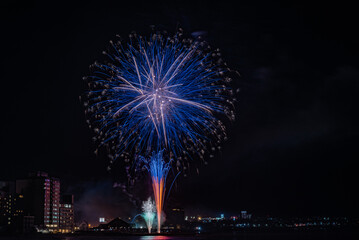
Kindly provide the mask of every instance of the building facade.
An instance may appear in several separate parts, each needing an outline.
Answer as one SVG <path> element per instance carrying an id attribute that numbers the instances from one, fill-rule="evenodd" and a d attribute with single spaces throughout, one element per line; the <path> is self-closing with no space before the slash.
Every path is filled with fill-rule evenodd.
<path id="1" fill-rule="evenodd" d="M 72 195 L 63 195 L 61 199 L 60 206 L 60 217 L 59 228 L 59 232 L 63 233 L 67 233 L 75 231 L 74 230 L 74 196 Z"/>
<path id="2" fill-rule="evenodd" d="M 59 228 L 60 214 L 60 180 L 56 178 L 49 177 L 47 173 L 41 172 L 33 172 L 35 173 L 30 173 L 28 178 L 19 180 L 16 180 L 16 193 L 22 195 L 26 200 L 24 203 L 24 211 L 26 215 L 34 216 L 34 224 L 36 225 L 38 230 L 45 229 L 52 232 L 57 232 Z"/>
<path id="3" fill-rule="evenodd" d="M 15 183 L 10 181 L 0 181 L 0 231 L 12 231 L 21 232 L 22 225 L 23 209 L 23 195 L 16 194 L 15 189 Z"/>

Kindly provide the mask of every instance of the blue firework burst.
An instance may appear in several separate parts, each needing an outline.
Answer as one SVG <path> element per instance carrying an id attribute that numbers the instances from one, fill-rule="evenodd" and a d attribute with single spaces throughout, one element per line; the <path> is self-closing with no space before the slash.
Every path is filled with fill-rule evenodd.
<path id="1" fill-rule="evenodd" d="M 89 88 L 85 104 L 90 126 L 95 130 L 100 146 L 107 145 L 114 159 L 124 155 L 124 153 L 133 152 L 145 155 L 164 149 L 170 155 L 178 158 L 189 153 L 197 153 L 201 158 L 210 144 L 215 145 L 225 139 L 225 127 L 217 117 L 221 114 L 234 118 L 233 108 L 234 92 L 227 84 L 232 80 L 227 74 L 228 70 L 225 64 L 220 58 L 219 50 L 212 51 L 208 44 L 201 41 L 182 38 L 180 33 L 170 37 L 158 33 L 151 35 L 148 39 L 135 35 L 130 36 L 130 40 L 126 44 L 111 42 L 111 48 L 105 53 L 109 60 L 105 63 L 96 63 L 91 66 L 92 74 L 87 80 Z"/>

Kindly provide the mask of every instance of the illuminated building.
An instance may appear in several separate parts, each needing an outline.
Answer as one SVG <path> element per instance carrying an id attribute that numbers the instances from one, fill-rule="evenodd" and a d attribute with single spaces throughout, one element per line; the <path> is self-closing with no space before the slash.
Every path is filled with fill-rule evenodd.
<path id="1" fill-rule="evenodd" d="M 12 231 L 22 231 L 23 210 L 22 206 L 23 202 L 23 195 L 15 194 L 15 183 L 6 181 L 0 181 L 0 229 L 6 229 Z"/>
<path id="2" fill-rule="evenodd" d="M 244 219 L 251 219 L 251 217 L 252 215 L 247 213 L 247 211 L 241 211 L 241 218 Z"/>
<path id="3" fill-rule="evenodd" d="M 111 221 L 112 219 L 105 217 L 99 217 L 98 219 L 98 223 L 101 224 L 105 224 Z"/>
<path id="4" fill-rule="evenodd" d="M 247 211 L 241 211 L 241 218 L 243 219 L 247 219 Z"/>
<path id="5" fill-rule="evenodd" d="M 99 226 L 93 228 L 93 230 L 98 231 L 98 230 L 103 231 L 107 231 L 124 232 L 128 232 L 131 228 L 130 224 L 118 217 L 104 224 L 100 224 Z"/>
<path id="6" fill-rule="evenodd" d="M 29 214 L 34 216 L 34 224 L 40 229 L 51 231 L 58 231 L 59 226 L 60 200 L 60 180 L 56 178 L 49 177 L 47 173 L 41 172 L 33 172 L 35 173 L 30 173 L 27 179 L 16 180 L 16 193 L 23 195 L 25 199 L 24 204 L 24 208 L 25 214 Z"/>
<path id="7" fill-rule="evenodd" d="M 66 233 L 73 232 L 74 230 L 74 196 L 72 195 L 63 195 L 61 199 L 60 206 L 60 215 L 59 228 L 59 232 Z"/>

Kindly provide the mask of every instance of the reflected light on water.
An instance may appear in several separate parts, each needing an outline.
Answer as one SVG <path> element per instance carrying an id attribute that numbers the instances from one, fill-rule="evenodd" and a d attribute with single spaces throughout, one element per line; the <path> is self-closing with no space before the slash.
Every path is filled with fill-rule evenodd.
<path id="1" fill-rule="evenodd" d="M 166 236 L 143 236 L 139 239 L 144 240 L 167 240 L 171 239 L 170 237 Z"/>

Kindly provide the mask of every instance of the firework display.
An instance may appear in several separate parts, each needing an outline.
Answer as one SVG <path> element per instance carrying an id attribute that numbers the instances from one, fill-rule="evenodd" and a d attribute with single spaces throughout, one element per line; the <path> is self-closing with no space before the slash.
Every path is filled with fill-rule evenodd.
<path id="1" fill-rule="evenodd" d="M 151 231 L 153 223 L 155 216 L 156 207 L 151 198 L 150 196 L 147 201 L 144 201 L 142 205 L 142 209 L 143 213 L 142 216 L 144 219 L 145 220 L 148 231 L 148 233 L 151 233 Z"/>
<path id="2" fill-rule="evenodd" d="M 227 86 L 232 79 L 225 74 L 229 71 L 221 58 L 218 49 L 213 51 L 205 42 L 182 38 L 179 33 L 172 37 L 166 37 L 160 34 L 152 34 L 148 39 L 135 35 L 130 35 L 130 41 L 126 44 L 111 42 L 112 49 L 105 53 L 109 60 L 105 63 L 96 63 L 91 66 L 92 75 L 87 78 L 89 90 L 85 102 L 86 112 L 89 118 L 88 122 L 96 133 L 96 138 L 100 146 L 108 146 L 110 158 L 115 159 L 125 156 L 124 152 L 134 152 L 144 155 L 148 155 L 155 151 L 165 149 L 182 164 L 188 155 L 197 154 L 202 158 L 206 151 L 211 150 L 226 137 L 224 124 L 217 118 L 217 114 L 224 114 L 233 119 L 234 90 Z"/>
<path id="3" fill-rule="evenodd" d="M 141 159 L 145 163 L 145 167 L 151 176 L 153 190 L 156 204 L 157 220 L 157 232 L 160 233 L 161 220 L 166 190 L 165 184 L 168 173 L 170 169 L 170 162 L 166 163 L 163 158 L 163 151 L 159 151 L 159 152 L 152 155 L 150 159 L 146 160 L 143 156 Z"/>
<path id="4" fill-rule="evenodd" d="M 92 75 L 86 78 L 89 88 L 84 103 L 90 127 L 94 129 L 99 147 L 104 146 L 108 151 L 111 161 L 122 158 L 126 161 L 137 161 L 134 156 L 145 156 L 140 158 L 151 176 L 152 184 L 156 206 L 158 226 L 158 232 L 160 232 L 162 210 L 164 203 L 166 179 L 172 163 L 177 170 L 186 170 L 194 156 L 202 160 L 206 154 L 216 150 L 220 143 L 226 139 L 225 127 L 219 115 L 224 115 L 233 121 L 234 113 L 235 91 L 228 86 L 231 81 L 230 70 L 222 59 L 218 49 L 214 50 L 205 42 L 200 39 L 188 39 L 183 36 L 182 31 L 171 37 L 164 33 L 152 33 L 148 39 L 131 33 L 128 42 L 111 42 L 111 48 L 104 53 L 108 59 L 105 63 L 96 63 L 91 66 Z"/>

